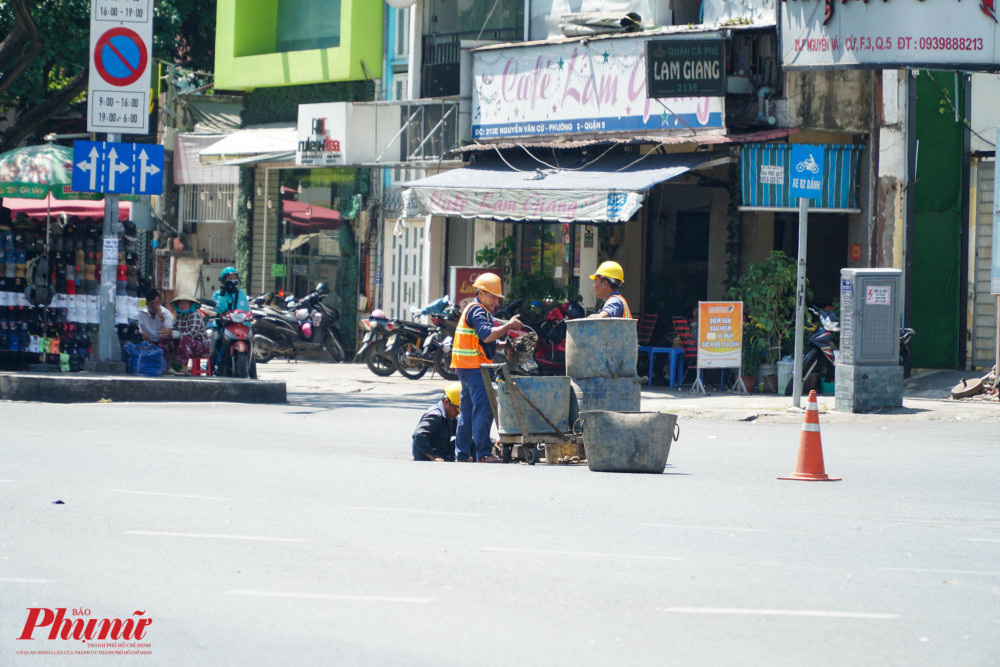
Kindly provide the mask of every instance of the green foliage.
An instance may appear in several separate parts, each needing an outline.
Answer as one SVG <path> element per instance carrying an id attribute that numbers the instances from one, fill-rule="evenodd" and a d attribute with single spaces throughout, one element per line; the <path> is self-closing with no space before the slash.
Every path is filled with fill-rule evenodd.
<path id="1" fill-rule="evenodd" d="M 62 87 L 78 72 L 88 68 L 90 59 L 89 46 L 90 0 L 40 0 L 30 4 L 29 8 L 43 43 L 41 51 L 29 66 L 0 97 L 0 112 L 12 109 L 26 110 L 38 106 L 54 92 Z M 210 70 L 214 68 L 215 2 L 199 0 L 157 0 L 154 7 L 153 54 L 156 58 L 200 69 Z M 11 2 L 0 2 L 0 34 L 8 35 L 17 21 Z"/>
<path id="2" fill-rule="evenodd" d="M 478 266 L 498 268 L 503 271 L 505 296 L 509 298 L 523 298 L 527 301 L 538 300 L 548 297 L 558 301 L 570 298 L 576 299 L 580 296 L 575 289 L 561 284 L 554 277 L 534 271 L 517 271 L 516 254 L 516 240 L 513 235 L 501 239 L 494 245 L 487 246 L 475 252 L 475 260 Z"/>
<path id="3" fill-rule="evenodd" d="M 338 324 L 345 347 L 348 351 L 356 349 L 357 319 L 357 290 L 359 273 L 357 253 L 354 234 L 350 224 L 344 224 L 339 231 L 338 240 L 340 251 L 336 287 L 340 316 Z"/>
<path id="4" fill-rule="evenodd" d="M 767 349 L 767 331 L 757 319 L 751 316 L 746 318 L 743 329 L 742 354 L 743 374 L 748 375 L 756 375 L 759 366 Z"/>
<path id="5" fill-rule="evenodd" d="M 782 252 L 777 250 L 771 252 L 766 261 L 750 263 L 746 272 L 728 291 L 730 299 L 743 301 L 745 314 L 763 328 L 765 344 L 765 359 L 772 364 L 780 358 L 784 346 L 791 338 L 794 326 L 797 272 L 795 262 Z M 807 284 L 806 291 L 807 301 L 812 296 Z"/>
<path id="6" fill-rule="evenodd" d="M 246 208 L 246 201 L 253 200 L 254 184 L 254 173 L 252 169 L 244 167 L 239 167 L 239 192 L 236 219 L 236 267 L 245 287 L 252 284 L 252 212 Z"/>
<path id="7" fill-rule="evenodd" d="M 374 99 L 374 83 L 367 81 L 348 81 L 296 86 L 285 86 L 255 89 L 245 96 L 242 118 L 243 125 L 283 122 L 298 122 L 298 104 L 321 103 L 347 101 L 369 101 Z"/>

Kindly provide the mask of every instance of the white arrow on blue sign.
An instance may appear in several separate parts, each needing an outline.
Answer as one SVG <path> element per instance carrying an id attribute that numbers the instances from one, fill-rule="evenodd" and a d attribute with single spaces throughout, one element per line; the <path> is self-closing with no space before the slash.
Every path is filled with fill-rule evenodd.
<path id="1" fill-rule="evenodd" d="M 822 195 L 824 168 L 824 151 L 822 145 L 793 144 L 791 148 L 790 167 L 790 181 L 789 194 L 791 198 L 804 198 L 820 200 Z"/>
<path id="2" fill-rule="evenodd" d="M 164 150 L 163 145 L 103 142 L 75 141 L 73 149 L 73 167 L 72 186 L 74 191 L 150 195 L 162 195 L 163 185 Z"/>

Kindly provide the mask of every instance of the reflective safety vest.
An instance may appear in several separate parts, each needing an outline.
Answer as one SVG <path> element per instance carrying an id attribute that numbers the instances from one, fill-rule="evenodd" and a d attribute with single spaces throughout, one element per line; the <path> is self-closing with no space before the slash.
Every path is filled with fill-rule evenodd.
<path id="1" fill-rule="evenodd" d="M 452 343 L 452 352 L 451 367 L 457 369 L 477 369 L 483 364 L 491 363 L 491 359 L 484 352 L 478 335 L 475 330 L 466 324 L 466 318 L 471 308 L 476 307 L 484 308 L 480 303 L 473 301 L 463 312 L 456 328 Z"/>
<path id="2" fill-rule="evenodd" d="M 617 299 L 622 303 L 623 309 L 623 313 L 622 318 L 632 319 L 632 316 L 629 307 L 624 297 L 619 294 L 613 294 L 606 300 L 609 302 L 613 299 Z"/>

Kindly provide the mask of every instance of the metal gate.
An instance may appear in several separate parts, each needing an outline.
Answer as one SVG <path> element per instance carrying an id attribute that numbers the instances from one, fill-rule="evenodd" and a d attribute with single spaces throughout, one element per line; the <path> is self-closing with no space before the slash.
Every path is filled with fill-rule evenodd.
<path id="1" fill-rule="evenodd" d="M 404 218 L 399 220 L 389 219 L 385 221 L 385 238 L 390 240 L 386 248 L 385 265 L 388 269 L 388 278 L 384 298 L 383 308 L 389 317 L 404 319 L 411 319 L 410 306 L 423 306 L 419 303 L 423 290 L 423 267 L 425 232 L 425 220 L 421 218 Z"/>
<path id="2" fill-rule="evenodd" d="M 972 345 L 971 354 L 973 366 L 979 368 L 990 368 L 994 365 L 996 315 L 995 298 L 991 293 L 991 274 L 993 217 L 995 161 L 980 160 L 978 164 L 978 176 L 976 209 L 973 312 L 972 323 Z"/>

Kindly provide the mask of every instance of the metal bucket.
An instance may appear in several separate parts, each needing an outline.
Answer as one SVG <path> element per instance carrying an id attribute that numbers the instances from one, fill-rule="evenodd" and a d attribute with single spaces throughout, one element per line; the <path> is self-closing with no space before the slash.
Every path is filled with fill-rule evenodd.
<path id="1" fill-rule="evenodd" d="M 590 471 L 614 472 L 663 473 L 672 441 L 679 439 L 679 427 L 676 414 L 657 412 L 631 412 L 585 411 L 580 413 L 584 446 Z"/>
<path id="2" fill-rule="evenodd" d="M 640 411 L 641 395 L 641 388 L 636 377 L 630 378 L 602 378 L 574 379 L 571 384 L 572 392 L 570 411 L 570 423 L 575 423 L 581 411 L 598 410 L 620 412 L 636 412 Z"/>
<path id="3" fill-rule="evenodd" d="M 563 433 L 568 432 L 571 394 L 570 378 L 561 376 L 550 376 L 546 377 L 516 377 L 514 381 L 517 387 L 531 403 L 538 407 L 553 424 Z M 498 432 L 503 435 L 514 435 L 521 434 L 521 429 L 516 416 L 513 401 L 518 399 L 529 433 L 551 433 L 552 429 L 532 407 L 515 395 L 503 382 L 499 382 L 497 395 L 498 411 Z"/>
<path id="4" fill-rule="evenodd" d="M 636 371 L 638 349 L 636 320 L 621 318 L 586 318 L 566 321 L 567 328 L 566 349 L 566 375 L 576 379 L 583 378 L 633 378 L 637 376 Z"/>

